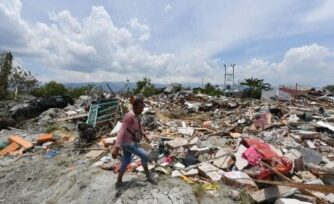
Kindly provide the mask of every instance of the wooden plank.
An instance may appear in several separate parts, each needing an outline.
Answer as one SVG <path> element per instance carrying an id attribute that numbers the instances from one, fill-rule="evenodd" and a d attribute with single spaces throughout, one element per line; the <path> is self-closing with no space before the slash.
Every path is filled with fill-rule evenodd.
<path id="1" fill-rule="evenodd" d="M 273 185 L 284 186 L 286 186 L 301 189 L 305 189 L 314 191 L 318 191 L 324 193 L 334 193 L 334 186 L 329 185 L 317 184 L 308 184 L 292 182 L 277 181 L 265 180 L 253 179 L 255 182 L 260 183 Z"/>
<path id="2" fill-rule="evenodd" d="M 33 146 L 33 144 L 21 137 L 17 135 L 13 135 L 9 137 L 9 139 L 11 142 L 15 142 L 24 147 L 26 150 L 32 148 Z"/>
<path id="3" fill-rule="evenodd" d="M 14 142 L 13 142 L 0 151 L 0 156 L 4 156 L 8 154 L 9 153 L 13 152 L 20 148 L 20 145 Z"/>

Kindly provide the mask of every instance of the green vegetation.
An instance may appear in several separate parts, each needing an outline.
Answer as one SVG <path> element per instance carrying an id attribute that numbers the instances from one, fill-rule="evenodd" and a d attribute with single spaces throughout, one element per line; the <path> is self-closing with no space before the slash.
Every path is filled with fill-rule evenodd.
<path id="1" fill-rule="evenodd" d="M 55 82 L 56 81 L 51 81 L 42 86 L 41 86 L 32 90 L 31 93 L 33 95 L 37 97 L 47 96 L 62 95 L 67 95 L 73 98 L 77 98 L 82 95 L 86 95 L 89 89 L 90 90 L 91 89 L 93 85 L 89 85 L 81 87 L 75 88 L 66 88 L 63 84 Z"/>
<path id="2" fill-rule="evenodd" d="M 8 53 L 4 53 L 0 55 L 0 99 L 3 99 L 7 97 L 9 84 L 9 77 L 12 69 L 12 65 L 13 57 L 11 53 L 9 51 Z"/>
<path id="3" fill-rule="evenodd" d="M 151 96 L 157 93 L 157 91 L 149 78 L 144 77 L 143 79 L 136 82 L 137 87 L 133 90 L 134 94 L 141 94 L 147 97 Z"/>
<path id="4" fill-rule="evenodd" d="M 240 83 L 240 85 L 243 85 L 248 87 L 247 89 L 243 91 L 242 97 L 245 98 L 249 98 L 260 99 L 261 97 L 262 90 L 271 90 L 271 85 L 268 83 L 264 83 L 263 81 L 265 80 L 261 79 L 253 78 L 245 79 L 245 82 Z"/>
<path id="5" fill-rule="evenodd" d="M 16 97 L 18 93 L 23 92 L 29 92 L 38 84 L 38 80 L 31 74 L 31 72 L 24 69 L 19 66 L 13 67 L 13 57 L 10 51 L 6 53 L 4 53 L 0 54 L 0 99 L 4 99 L 8 97 L 15 96 Z"/>
<path id="6" fill-rule="evenodd" d="M 219 96 L 223 95 L 223 91 L 218 88 L 218 86 L 214 86 L 210 83 L 207 83 L 204 88 L 197 88 L 193 89 L 194 94 L 201 93 L 211 96 Z"/>
<path id="7" fill-rule="evenodd" d="M 328 85 L 323 88 L 331 92 L 332 93 L 334 93 L 334 85 Z"/>

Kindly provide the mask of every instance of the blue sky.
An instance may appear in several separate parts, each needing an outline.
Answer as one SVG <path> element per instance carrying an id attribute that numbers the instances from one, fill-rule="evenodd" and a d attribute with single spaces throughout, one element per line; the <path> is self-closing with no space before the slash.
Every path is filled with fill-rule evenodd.
<path id="1" fill-rule="evenodd" d="M 237 1 L 217 0 L 202 1 L 176 0 L 121 0 L 84 0 L 55 0 L 51 1 L 39 0 L 0 0 L 0 51 L 13 51 L 16 63 L 33 72 L 42 81 L 56 80 L 62 82 L 125 81 L 128 77 L 132 82 L 146 76 L 158 83 L 183 82 L 201 82 L 222 83 L 224 76 L 223 70 L 224 64 L 236 64 L 236 82 L 248 77 L 263 78 L 274 85 L 295 83 L 318 86 L 334 83 L 334 11 L 334 0 L 317 0 L 311 1 L 289 0 L 284 1 L 276 0 L 267 1 L 261 0 L 248 1 L 244 0 Z"/>

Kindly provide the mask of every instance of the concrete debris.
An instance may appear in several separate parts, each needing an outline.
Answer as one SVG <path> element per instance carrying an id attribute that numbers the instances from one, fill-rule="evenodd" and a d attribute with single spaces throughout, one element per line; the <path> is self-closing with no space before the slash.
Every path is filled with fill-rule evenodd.
<path id="1" fill-rule="evenodd" d="M 180 138 L 176 138 L 176 139 L 166 142 L 168 146 L 169 146 L 174 149 L 180 147 L 182 147 L 188 145 L 188 141 L 186 139 Z"/>
<path id="2" fill-rule="evenodd" d="M 225 183 L 229 185 L 233 185 L 234 187 L 241 188 L 245 189 L 249 191 L 254 191 L 258 189 L 257 185 L 256 184 L 249 175 L 243 172 L 239 171 L 230 171 L 232 172 L 227 172 L 223 173 L 223 179 Z"/>
<path id="3" fill-rule="evenodd" d="M 102 155 L 104 152 L 103 150 L 92 150 L 86 154 L 85 153 L 85 157 L 86 157 L 90 159 L 95 159 Z"/>
<path id="4" fill-rule="evenodd" d="M 110 133 L 110 135 L 115 136 L 119 131 L 122 125 L 122 123 L 118 121 L 117 123 Z"/>
<path id="5" fill-rule="evenodd" d="M 191 136 L 194 134 L 194 128 L 188 127 L 180 127 L 179 129 L 178 127 L 178 132 L 184 135 Z"/>
<path id="6" fill-rule="evenodd" d="M 286 197 L 294 194 L 297 190 L 298 189 L 282 186 L 269 186 L 271 187 L 264 188 L 255 192 L 252 192 L 251 195 L 252 199 L 258 203 L 261 203 L 265 201 L 269 202 L 273 202 L 275 200 L 280 197 Z"/>
<path id="7" fill-rule="evenodd" d="M 310 202 L 306 202 L 295 199 L 285 198 L 281 198 L 277 200 L 276 200 L 274 204 L 313 204 Z"/>
<path id="8" fill-rule="evenodd" d="M 186 168 L 184 167 L 186 166 L 181 163 L 176 163 L 174 166 L 175 169 L 180 169 L 178 170 L 183 169 Z"/>
<path id="9" fill-rule="evenodd" d="M 171 177 L 179 177 L 183 175 L 179 170 L 176 170 L 172 171 Z"/>
<path id="10" fill-rule="evenodd" d="M 177 84 L 172 84 L 157 94 L 144 99 L 146 107 L 140 121 L 151 143 L 142 140 L 139 144 L 149 155 L 149 169 L 155 170 L 155 176 L 165 175 L 158 179 L 178 182 L 180 177 L 185 183 L 198 185 L 207 192 L 213 193 L 213 197 L 220 196 L 215 185 L 226 184 L 244 191 L 231 191 L 230 197 L 234 202 L 243 200 L 244 193 L 257 202 L 276 203 L 311 203 L 320 198 L 333 202 L 334 195 L 323 189 L 311 196 L 301 189 L 282 186 L 282 178 L 292 183 L 300 185 L 308 182 L 324 185 L 334 185 L 333 169 L 334 165 L 334 101 L 331 95 L 313 90 L 297 90 L 283 87 L 277 92 L 264 100 L 242 99 L 237 91 L 232 97 L 222 96 L 213 97 L 202 93 L 195 94 L 190 90 L 184 90 Z M 76 172 L 88 165 L 93 167 L 86 171 L 91 171 L 97 167 L 117 173 L 120 168 L 122 150 L 116 160 L 112 159 L 110 153 L 122 124 L 122 117 L 130 107 L 131 100 L 121 95 L 106 93 L 102 90 L 96 90 L 75 100 L 62 96 L 47 97 L 25 101 L 0 102 L 0 166 L 5 167 L 0 176 L 10 174 L 6 169 L 16 161 L 15 157 L 22 160 L 14 165 L 29 164 L 36 159 L 42 164 L 38 167 L 43 170 L 45 164 L 55 164 L 55 168 L 66 167 L 70 173 L 66 178 L 74 178 L 81 189 L 86 187 L 84 179 L 76 181 Z M 159 187 L 163 187 L 159 193 L 156 187 L 148 190 L 161 197 L 161 201 L 169 203 L 182 203 L 180 198 L 175 198 L 171 195 L 161 196 L 163 192 L 170 192 L 176 186 L 166 186 L 162 183 Z M 5 193 L 0 193 L 0 197 L 12 197 L 17 190 L 21 188 L 15 177 L 0 183 L 2 189 L 10 188 Z M 127 167 L 127 171 L 133 174 L 140 174 L 145 171 L 136 155 L 134 161 Z M 63 201 L 56 196 L 65 194 L 57 191 L 53 200 L 42 199 L 33 201 L 26 197 L 20 198 L 22 202 L 37 203 L 44 201 L 52 203 Z M 109 114 L 94 114 L 94 108 L 108 102 L 108 108 L 102 109 Z M 48 184 L 52 185 L 55 180 L 44 176 Z M 29 173 L 29 169 L 23 167 L 22 172 Z M 23 178 L 32 183 L 35 178 Z M 29 190 L 19 191 L 25 196 Z M 73 188 L 68 188 L 64 191 L 72 192 Z M 86 177 L 100 176 L 95 173 Z M 134 188 L 139 192 L 142 187 Z M 142 198 L 143 203 L 149 200 Z M 129 204 L 138 200 L 130 200 Z M 55 176 L 61 178 L 63 174 Z M 72 182 L 66 185 L 73 186 Z M 151 199 L 152 203 L 158 201 Z M 103 181 L 108 179 L 98 179 Z"/>
<path id="11" fill-rule="evenodd" d="M 235 164 L 238 169 L 238 170 L 242 170 L 248 165 L 248 161 L 242 156 L 243 154 L 247 149 L 244 145 L 240 145 L 238 148 L 236 153 L 234 154 L 236 158 L 236 162 Z"/>
<path id="12" fill-rule="evenodd" d="M 211 164 L 207 163 L 208 164 L 204 164 L 198 167 L 200 173 L 207 177 L 208 178 L 213 181 L 217 181 L 221 180 L 222 176 L 224 172 Z"/>
<path id="13" fill-rule="evenodd" d="M 227 155 L 228 156 L 224 156 L 218 159 L 213 161 L 213 163 L 215 166 L 224 170 L 230 169 L 231 167 L 234 163 L 234 161 L 231 156 Z"/>

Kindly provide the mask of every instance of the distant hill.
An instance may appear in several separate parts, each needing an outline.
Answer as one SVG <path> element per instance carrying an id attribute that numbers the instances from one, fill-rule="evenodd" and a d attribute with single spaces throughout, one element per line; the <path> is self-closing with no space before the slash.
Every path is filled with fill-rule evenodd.
<path id="1" fill-rule="evenodd" d="M 93 84 L 98 86 L 102 86 L 104 90 L 108 90 L 108 88 L 106 84 L 108 83 L 111 89 L 116 92 L 122 91 L 126 91 L 128 86 L 130 91 L 136 87 L 136 83 L 132 82 L 126 83 L 128 82 L 84 82 L 82 83 L 65 83 L 64 85 L 68 88 L 76 88 L 89 85 L 89 84 Z M 202 86 L 201 85 L 200 83 L 185 83 L 181 85 L 186 88 L 187 87 L 193 88 L 198 87 Z M 169 84 L 163 84 L 153 83 L 156 89 L 157 88 L 162 88 L 167 86 Z"/>

